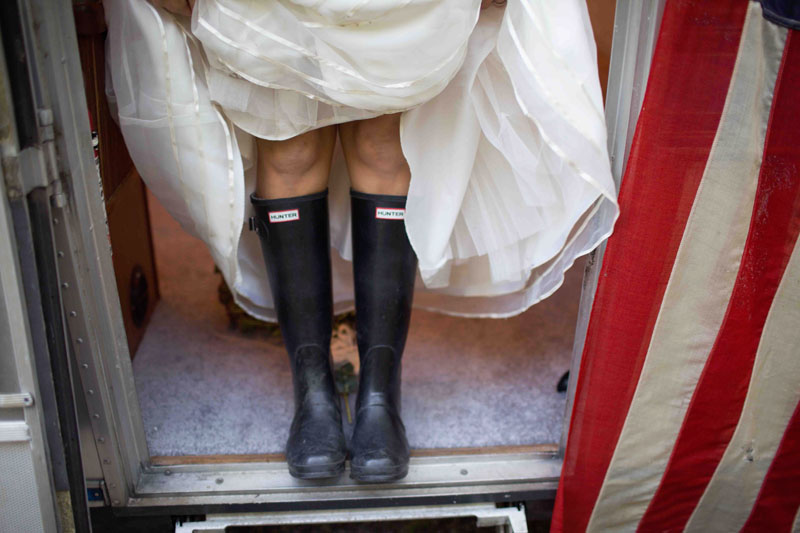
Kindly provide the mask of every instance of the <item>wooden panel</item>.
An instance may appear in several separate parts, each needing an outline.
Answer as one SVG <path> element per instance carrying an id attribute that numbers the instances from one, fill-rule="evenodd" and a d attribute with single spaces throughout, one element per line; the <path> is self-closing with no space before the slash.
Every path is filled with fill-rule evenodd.
<path id="1" fill-rule="evenodd" d="M 606 93 L 608 75 L 613 31 L 616 0 L 587 0 L 587 4 L 592 25 L 597 49 L 597 56 L 600 81 L 604 98 Z"/>
<path id="2" fill-rule="evenodd" d="M 144 184 L 135 170 L 125 146 L 121 132 L 111 116 L 105 93 L 105 65 L 104 48 L 105 26 L 102 4 L 98 1 L 84 1 L 74 5 L 75 20 L 87 102 L 91 123 L 98 136 L 99 164 L 113 253 L 112 257 L 130 354 L 134 355 L 159 296 L 150 226 Z M 136 295 L 136 287 L 143 289 Z"/>
<path id="3" fill-rule="evenodd" d="M 157 275 L 153 258 L 149 216 L 148 212 L 145 186 L 137 172 L 133 169 L 118 186 L 114 194 L 107 198 L 106 207 L 113 253 L 112 258 L 130 353 L 133 358 L 143 336 L 158 297 Z"/>
<path id="4" fill-rule="evenodd" d="M 101 176 L 106 197 L 110 197 L 128 174 L 133 165 L 125 147 L 123 138 L 118 126 L 111 117 L 105 93 L 105 65 L 104 46 L 105 26 L 101 2 L 90 1 L 77 4 L 74 8 L 87 103 L 91 116 L 93 128 L 98 132 Z"/>

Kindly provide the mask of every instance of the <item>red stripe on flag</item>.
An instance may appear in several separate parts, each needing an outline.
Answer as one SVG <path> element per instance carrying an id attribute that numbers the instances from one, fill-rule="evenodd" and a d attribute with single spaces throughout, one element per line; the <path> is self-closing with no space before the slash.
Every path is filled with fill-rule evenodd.
<path id="1" fill-rule="evenodd" d="M 632 399 L 674 260 L 719 122 L 734 65 L 748 3 L 737 0 L 698 2 L 690 0 L 667 0 L 644 101 L 619 198 L 621 214 L 606 251 L 585 344 L 573 410 L 573 415 L 552 525 L 552 531 L 582 532 L 586 529 Z"/>
<path id="2" fill-rule="evenodd" d="M 684 528 L 724 453 L 736 428 L 747 393 L 756 353 L 769 310 L 800 231 L 800 143 L 796 122 L 800 109 L 797 91 L 800 87 L 800 39 L 785 45 L 769 119 L 763 159 L 748 237 L 726 315 L 695 390 L 663 478 L 639 526 L 639 531 L 678 531 Z"/>
<path id="3" fill-rule="evenodd" d="M 758 497 L 743 530 L 747 532 L 778 531 L 790 531 L 800 503 L 800 404 L 793 414 L 774 459 L 768 471 Z M 800 115 L 800 99 L 796 98 L 800 90 L 800 34 L 795 31 L 789 31 L 784 64 L 775 98 L 781 112 L 774 117 L 770 136 L 771 143 L 775 138 L 775 146 L 770 146 L 763 166 L 770 166 L 774 182 L 779 183 L 789 179 L 800 183 L 800 130 L 797 126 L 797 119 Z M 797 235 L 800 230 L 800 198 L 796 196 L 792 231 Z M 776 142 L 779 137 L 782 143 Z"/>
<path id="4" fill-rule="evenodd" d="M 787 427 L 775 457 L 770 467 L 755 504 L 747 521 L 742 529 L 742 533 L 785 532 L 791 531 L 800 503 L 800 404 L 798 404 Z"/>

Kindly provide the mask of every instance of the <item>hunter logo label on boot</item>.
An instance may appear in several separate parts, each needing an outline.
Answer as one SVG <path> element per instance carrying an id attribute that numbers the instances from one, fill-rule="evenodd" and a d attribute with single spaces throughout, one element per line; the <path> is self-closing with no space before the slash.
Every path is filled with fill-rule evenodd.
<path id="1" fill-rule="evenodd" d="M 376 219 L 395 220 L 404 220 L 405 208 L 390 208 L 376 207 Z"/>
<path id="2" fill-rule="evenodd" d="M 269 211 L 269 219 L 270 223 L 276 223 L 299 220 L 299 209 L 291 209 L 293 210 L 273 211 Z"/>

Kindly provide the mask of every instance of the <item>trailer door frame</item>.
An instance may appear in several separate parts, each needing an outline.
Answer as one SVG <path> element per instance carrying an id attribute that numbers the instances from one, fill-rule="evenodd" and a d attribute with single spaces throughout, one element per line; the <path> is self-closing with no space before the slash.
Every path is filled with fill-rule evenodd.
<path id="1" fill-rule="evenodd" d="M 112 506 L 133 513 L 172 509 L 185 513 L 222 509 L 305 509 L 357 505 L 512 501 L 553 497 L 558 484 L 585 332 L 604 247 L 597 249 L 588 265 L 584 280 L 562 442 L 499 453 L 413 457 L 409 476 L 401 482 L 377 486 L 357 485 L 348 479 L 310 484 L 291 478 L 282 462 L 252 462 L 152 465 L 147 446 L 114 276 L 100 178 L 95 167 L 71 2 L 35 0 L 21 3 L 28 14 L 29 31 L 37 36 L 38 89 L 51 98 L 58 167 L 56 171 L 64 182 L 63 195 L 53 204 L 53 216 L 61 222 L 53 226 L 64 316 L 78 377 L 76 388 L 83 392 L 93 442 L 81 442 L 97 451 L 108 501 Z M 613 171 L 618 185 L 642 100 L 654 42 L 665 0 L 634 2 L 618 0 L 606 114 Z"/>
<path id="2" fill-rule="evenodd" d="M 0 166 L 0 470 L 3 474 L 0 478 L 0 531 L 52 532 L 58 530 L 56 494 L 46 436 L 42 399 L 38 386 L 33 344 L 28 318 L 26 301 L 17 249 L 10 203 L 9 199 L 15 195 L 6 184 L 15 182 L 15 176 L 6 175 L 6 170 L 14 171 L 13 165 L 5 165 L 13 158 L 4 154 L 4 165 Z"/>

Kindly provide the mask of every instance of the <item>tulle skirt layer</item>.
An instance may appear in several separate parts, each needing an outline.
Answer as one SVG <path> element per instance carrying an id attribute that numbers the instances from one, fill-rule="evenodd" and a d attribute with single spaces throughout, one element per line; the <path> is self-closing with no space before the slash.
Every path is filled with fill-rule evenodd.
<path id="1" fill-rule="evenodd" d="M 479 0 L 372 1 L 328 0 L 313 3 L 298 1 L 243 2 L 239 0 L 200 1 L 193 12 L 192 31 L 202 43 L 211 67 L 207 72 L 210 95 L 240 127 L 256 136 L 269 139 L 284 139 L 323 125 L 361 119 L 405 110 L 423 103 L 442 91 L 458 70 L 465 57 L 469 36 L 478 18 Z"/>
<path id="2" fill-rule="evenodd" d="M 401 111 L 401 144 L 412 173 L 405 224 L 421 268 L 414 302 L 421 307 L 468 316 L 511 316 L 553 293 L 576 258 L 592 249 L 611 233 L 618 211 L 606 148 L 606 135 L 593 41 L 585 5 L 577 0 L 536 3 L 510 0 L 504 9 L 479 10 L 479 0 L 294 0 L 290 1 L 198 0 L 190 22 L 138 0 L 106 0 L 109 70 L 123 135 L 141 176 L 173 216 L 207 245 L 240 306 L 256 317 L 275 319 L 257 237 L 245 227 L 251 209 L 245 198 L 255 187 L 254 138 L 285 139 L 314 128 Z M 331 234 L 334 248 L 334 299 L 340 311 L 352 305 L 349 181 L 341 151 L 337 146 L 330 181 Z"/>

